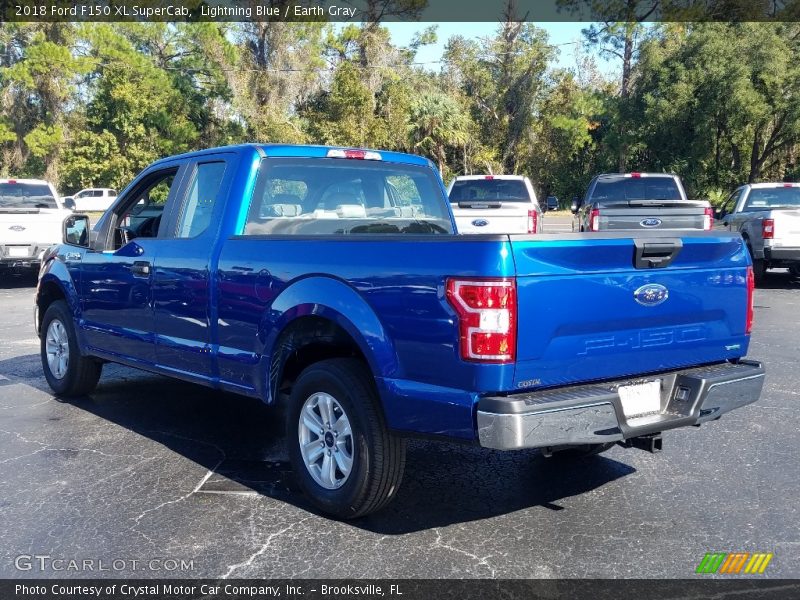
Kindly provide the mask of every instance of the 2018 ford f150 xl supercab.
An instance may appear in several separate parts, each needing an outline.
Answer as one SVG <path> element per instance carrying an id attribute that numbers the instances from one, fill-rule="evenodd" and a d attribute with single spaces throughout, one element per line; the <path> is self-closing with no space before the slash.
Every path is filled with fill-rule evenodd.
<path id="1" fill-rule="evenodd" d="M 404 468 L 405 438 L 411 435 L 437 436 L 503 450 L 543 448 L 546 453 L 600 451 L 618 442 L 655 446 L 663 430 L 703 423 L 758 399 L 765 374 L 760 363 L 745 360 L 752 321 L 752 269 L 740 235 L 728 232 L 660 236 L 656 234 L 456 235 L 444 187 L 429 159 L 391 152 L 277 145 L 242 145 L 165 158 L 145 169 L 122 193 L 90 233 L 84 215 L 66 218 L 63 244 L 49 252 L 38 283 L 35 317 L 45 378 L 57 395 L 74 396 L 92 392 L 105 362 L 117 362 L 284 406 L 289 454 L 300 485 L 321 510 L 346 519 L 379 509 L 396 495 Z"/>

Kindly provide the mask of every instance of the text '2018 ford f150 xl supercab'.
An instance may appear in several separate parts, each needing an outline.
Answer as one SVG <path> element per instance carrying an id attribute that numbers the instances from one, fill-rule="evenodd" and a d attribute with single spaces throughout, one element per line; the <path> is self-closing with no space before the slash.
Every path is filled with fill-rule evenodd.
<path id="1" fill-rule="evenodd" d="M 381 151 L 277 145 L 242 145 L 165 158 L 144 170 L 122 193 L 89 234 L 87 218 L 76 214 L 65 221 L 64 243 L 51 251 L 41 272 L 35 303 L 44 376 L 57 395 L 73 396 L 92 392 L 105 362 L 117 362 L 284 406 L 289 454 L 300 485 L 319 509 L 345 519 L 380 509 L 396 495 L 404 468 L 405 438 L 411 435 L 435 436 L 503 450 L 543 448 L 546 453 L 600 451 L 618 442 L 655 447 L 663 430 L 703 423 L 758 399 L 765 372 L 759 363 L 745 360 L 752 321 L 752 270 L 741 236 L 727 232 L 654 234 L 456 235 L 444 187 L 432 162 L 417 156 Z"/>

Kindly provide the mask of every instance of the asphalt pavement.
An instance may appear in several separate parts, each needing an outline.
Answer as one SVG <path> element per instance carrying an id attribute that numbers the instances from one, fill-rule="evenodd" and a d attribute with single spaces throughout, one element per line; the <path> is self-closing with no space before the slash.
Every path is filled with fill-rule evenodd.
<path id="1" fill-rule="evenodd" d="M 314 513 L 295 488 L 286 461 L 278 415 L 255 401 L 108 364 L 95 394 L 76 402 L 54 399 L 43 380 L 32 320 L 34 284 L 31 279 L 3 279 L 0 289 L 0 577 L 255 577 L 394 578 L 711 577 L 693 573 L 706 552 L 773 552 L 774 556 L 763 577 L 800 577 L 799 423 L 800 419 L 800 283 L 779 270 L 756 293 L 755 325 L 750 355 L 767 363 L 768 374 L 762 400 L 702 427 L 666 432 L 661 454 L 616 447 L 604 455 L 572 463 L 543 457 L 536 451 L 502 453 L 469 446 L 423 441 L 410 442 L 405 479 L 396 501 L 381 513 L 353 522 L 337 522 Z"/>

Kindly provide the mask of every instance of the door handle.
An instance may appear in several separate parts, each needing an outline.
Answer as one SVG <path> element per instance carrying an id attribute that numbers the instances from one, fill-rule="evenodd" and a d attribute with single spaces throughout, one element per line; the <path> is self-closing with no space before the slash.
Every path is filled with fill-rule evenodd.
<path id="1" fill-rule="evenodd" d="M 141 277 L 149 277 L 151 272 L 151 263 L 146 261 L 136 261 L 132 264 L 131 271 L 134 276 Z"/>

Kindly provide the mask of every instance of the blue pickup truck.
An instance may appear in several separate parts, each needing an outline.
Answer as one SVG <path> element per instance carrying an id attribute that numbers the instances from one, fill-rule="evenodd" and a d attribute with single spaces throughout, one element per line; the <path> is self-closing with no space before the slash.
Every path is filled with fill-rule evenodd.
<path id="1" fill-rule="evenodd" d="M 319 509 L 340 518 L 358 517 L 382 508 L 396 495 L 404 469 L 405 441 L 409 436 L 434 436 L 500 450 L 539 448 L 552 455 L 597 453 L 617 443 L 657 449 L 662 431 L 707 422 L 759 398 L 765 373 L 760 363 L 745 360 L 752 322 L 753 275 L 749 256 L 739 234 L 728 232 L 601 232 L 595 235 L 456 235 L 445 189 L 432 162 L 422 157 L 390 152 L 309 146 L 246 145 L 209 150 L 162 159 L 141 172 L 91 230 L 84 214 L 66 218 L 62 242 L 46 255 L 37 288 L 35 318 L 45 379 L 58 396 L 89 394 L 96 387 L 104 363 L 113 362 L 256 398 L 284 409 L 289 454 L 300 485 Z"/>

